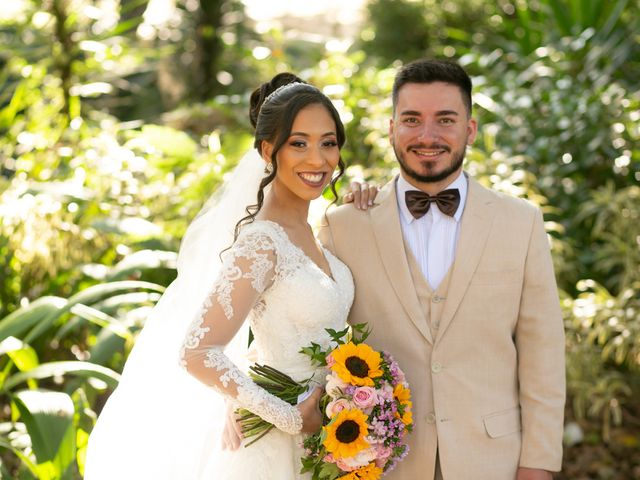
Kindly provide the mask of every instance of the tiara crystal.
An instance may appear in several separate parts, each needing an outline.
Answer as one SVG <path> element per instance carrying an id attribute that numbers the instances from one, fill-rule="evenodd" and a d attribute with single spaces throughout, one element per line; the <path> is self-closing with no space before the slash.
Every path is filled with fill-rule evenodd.
<path id="1" fill-rule="evenodd" d="M 284 91 L 297 85 L 306 85 L 305 83 L 296 81 L 294 82 L 293 82 L 282 85 L 269 94 L 264 100 L 260 109 L 261 110 L 263 106 L 269 102 L 274 98 Z"/>

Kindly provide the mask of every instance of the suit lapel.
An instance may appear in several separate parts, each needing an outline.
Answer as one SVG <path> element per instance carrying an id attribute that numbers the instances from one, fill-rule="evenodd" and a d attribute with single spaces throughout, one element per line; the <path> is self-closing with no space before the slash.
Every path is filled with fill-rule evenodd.
<path id="1" fill-rule="evenodd" d="M 390 282 L 407 315 L 425 338 L 431 343 L 434 343 L 421 307 L 412 278 L 405 250 L 397 203 L 395 181 L 388 183 L 386 188 L 381 191 L 378 197 L 377 206 L 369 211 L 374 233 L 380 256 Z"/>
<path id="2" fill-rule="evenodd" d="M 484 250 L 494 218 L 495 210 L 488 206 L 494 201 L 493 195 L 473 179 L 469 178 L 469 188 L 465 208 L 461 222 L 461 229 L 447 295 L 436 340 L 437 343 L 444 334 L 455 314 L 464 296 Z"/>

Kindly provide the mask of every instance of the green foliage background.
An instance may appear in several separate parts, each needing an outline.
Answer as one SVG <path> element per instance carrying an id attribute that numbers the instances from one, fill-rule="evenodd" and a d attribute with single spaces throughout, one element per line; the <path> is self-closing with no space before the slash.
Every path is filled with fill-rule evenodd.
<path id="1" fill-rule="evenodd" d="M 147 18 L 148 0 L 23 0 L 0 15 L 0 231 L 0 478 L 80 479 L 87 438 L 103 402 L 119 379 L 118 375 L 150 308 L 175 275 L 176 250 L 187 223 L 253 140 L 246 109 L 250 90 L 279 71 L 292 69 L 330 94 L 346 121 L 348 141 L 342 155 L 349 166 L 348 175 L 382 183 L 398 172 L 387 138 L 391 83 L 398 65 L 421 56 L 456 58 L 473 75 L 475 110 L 481 133 L 467 156 L 467 170 L 487 186 L 524 197 L 543 207 L 555 262 L 566 326 L 568 391 L 566 450 L 563 478 L 640 479 L 640 187 L 639 5 L 636 0 L 443 0 L 370 0 L 366 20 L 355 42 L 340 49 L 331 42 L 292 38 L 276 27 L 260 34 L 238 0 L 180 0 L 166 21 L 155 25 Z"/>

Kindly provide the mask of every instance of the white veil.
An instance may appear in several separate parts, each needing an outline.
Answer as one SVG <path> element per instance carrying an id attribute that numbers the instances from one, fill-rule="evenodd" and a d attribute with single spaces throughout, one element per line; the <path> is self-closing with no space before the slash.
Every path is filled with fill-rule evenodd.
<path id="1" fill-rule="evenodd" d="M 224 421 L 224 402 L 221 396 L 189 375 L 179 364 L 179 352 L 188 328 L 211 290 L 220 266 L 219 253 L 233 243 L 235 224 L 246 215 L 245 207 L 255 203 L 259 184 L 264 175 L 265 162 L 256 150 L 251 150 L 241 160 L 229 179 L 214 193 L 188 228 L 181 244 L 178 257 L 178 275 L 151 312 L 126 363 L 120 383 L 107 402 L 90 437 L 85 466 L 85 480 L 137 479 L 172 480 L 197 479 L 210 451 L 219 446 L 221 429 Z M 244 356 L 248 341 L 248 326 L 247 322 L 236 335 L 225 351 L 239 367 L 246 371 Z"/>

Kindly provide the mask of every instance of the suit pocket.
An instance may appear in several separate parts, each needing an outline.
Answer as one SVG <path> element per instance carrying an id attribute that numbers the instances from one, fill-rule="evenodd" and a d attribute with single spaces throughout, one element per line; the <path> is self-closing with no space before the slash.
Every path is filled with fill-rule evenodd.
<path id="1" fill-rule="evenodd" d="M 521 431 L 521 426 L 520 407 L 514 407 L 514 408 L 493 413 L 483 417 L 483 421 L 487 434 L 492 438 L 498 438 L 513 433 Z"/>

